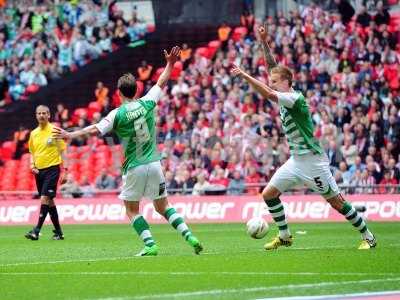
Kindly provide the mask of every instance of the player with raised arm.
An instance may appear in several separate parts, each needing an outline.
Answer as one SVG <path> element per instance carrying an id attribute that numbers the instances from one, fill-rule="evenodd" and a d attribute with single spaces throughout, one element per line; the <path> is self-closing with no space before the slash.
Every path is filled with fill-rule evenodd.
<path id="1" fill-rule="evenodd" d="M 291 155 L 288 161 L 281 166 L 273 176 L 262 194 L 264 200 L 273 218 L 279 229 L 279 235 L 264 246 L 266 250 L 276 249 L 281 246 L 291 246 L 293 242 L 292 236 L 288 227 L 283 205 L 279 197 L 285 191 L 299 184 L 304 184 L 320 194 L 361 233 L 362 241 L 358 249 L 369 249 L 375 247 L 377 243 L 375 238 L 368 228 L 364 220 L 349 202 L 345 201 L 330 171 L 328 158 L 321 147 L 318 140 L 314 137 L 314 128 L 308 105 L 302 93 L 292 88 L 293 74 L 289 68 L 275 65 L 271 70 L 269 78 L 269 86 L 251 76 L 235 65 L 231 71 L 232 75 L 241 77 L 245 80 L 259 93 L 265 98 L 279 105 L 282 124 L 289 146 Z M 266 61 L 276 62 L 270 58 L 271 52 L 265 40 L 266 36 L 265 28 L 261 27 L 259 33 L 265 44 Z"/>
<path id="2" fill-rule="evenodd" d="M 98 123 L 74 132 L 67 132 L 60 128 L 53 129 L 54 137 L 72 139 L 84 135 L 105 134 L 112 131 L 116 133 L 124 146 L 125 158 L 123 165 L 123 184 L 119 198 L 124 201 L 127 215 L 131 221 L 131 225 L 143 241 L 145 245 L 144 249 L 136 256 L 153 256 L 158 254 L 158 247 L 155 243 L 146 220 L 139 212 L 139 201 L 144 197 L 152 200 L 156 211 L 166 218 L 169 223 L 177 230 L 194 249 L 195 253 L 199 255 L 203 248 L 199 241 L 192 233 L 184 221 L 182 216 L 168 203 L 164 176 L 160 161 L 162 156 L 157 152 L 155 110 L 157 102 L 162 94 L 162 88 L 167 85 L 174 63 L 179 59 L 180 48 L 176 46 L 172 48 L 170 53 L 164 50 L 164 54 L 167 64 L 157 82 L 143 98 L 134 99 L 136 92 L 136 80 L 131 74 L 124 74 L 118 81 L 118 90 L 124 102 L 120 107 L 113 110 L 103 119 Z"/>

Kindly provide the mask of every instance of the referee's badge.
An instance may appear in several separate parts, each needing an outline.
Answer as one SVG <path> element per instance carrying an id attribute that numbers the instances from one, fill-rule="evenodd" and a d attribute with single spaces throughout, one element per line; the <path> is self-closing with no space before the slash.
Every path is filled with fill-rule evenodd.
<path id="1" fill-rule="evenodd" d="M 49 145 L 51 145 L 53 142 L 53 138 L 49 137 L 51 138 L 48 138 L 47 143 Z"/>

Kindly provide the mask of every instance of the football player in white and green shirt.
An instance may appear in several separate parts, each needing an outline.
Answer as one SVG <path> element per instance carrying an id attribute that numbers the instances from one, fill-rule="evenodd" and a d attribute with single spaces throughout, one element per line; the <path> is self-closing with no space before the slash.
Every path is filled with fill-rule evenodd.
<path id="1" fill-rule="evenodd" d="M 239 76 L 245 80 L 259 93 L 265 98 L 279 105 L 283 129 L 289 145 L 291 155 L 288 161 L 277 170 L 264 190 L 262 195 L 275 222 L 279 229 L 279 235 L 264 246 L 266 250 L 276 249 L 281 246 L 291 246 L 293 242 L 292 236 L 288 227 L 283 205 L 279 197 L 285 191 L 300 184 L 304 184 L 320 194 L 361 233 L 362 241 L 358 249 L 369 249 L 376 246 L 376 239 L 370 231 L 362 217 L 351 204 L 344 199 L 340 192 L 335 180 L 330 172 L 329 161 L 318 141 L 314 136 L 314 128 L 307 101 L 301 92 L 294 91 L 292 87 L 293 75 L 290 69 L 282 66 L 277 66 L 266 41 L 266 32 L 264 27 L 260 27 L 259 31 L 263 44 L 266 61 L 270 67 L 269 86 L 249 75 L 238 67 L 234 67 L 231 72 L 235 76 Z"/>
<path id="2" fill-rule="evenodd" d="M 113 110 L 103 119 L 98 123 L 74 132 L 67 132 L 59 128 L 53 130 L 56 137 L 70 139 L 89 134 L 105 134 L 112 131 L 116 133 L 120 139 L 125 151 L 125 160 L 123 164 L 122 190 L 119 197 L 125 204 L 127 215 L 131 221 L 131 225 L 143 241 L 146 246 L 137 256 L 153 256 L 158 254 L 158 248 L 152 235 L 148 224 L 144 218 L 139 212 L 139 203 L 143 197 L 152 200 L 156 211 L 162 215 L 184 238 L 193 248 L 197 255 L 204 249 L 199 241 L 192 233 L 181 215 L 177 213 L 175 209 L 169 205 L 167 198 L 166 184 L 160 161 L 162 156 L 157 152 L 156 133 L 156 122 L 155 111 L 156 105 L 162 94 L 162 89 L 168 82 L 174 63 L 179 59 L 180 51 L 179 47 L 173 47 L 170 53 L 164 52 L 167 64 L 158 81 L 145 96 L 139 99 L 134 99 L 136 92 L 136 83 L 134 77 L 130 74 L 123 75 L 118 82 L 118 90 L 124 102 L 120 107 Z"/>

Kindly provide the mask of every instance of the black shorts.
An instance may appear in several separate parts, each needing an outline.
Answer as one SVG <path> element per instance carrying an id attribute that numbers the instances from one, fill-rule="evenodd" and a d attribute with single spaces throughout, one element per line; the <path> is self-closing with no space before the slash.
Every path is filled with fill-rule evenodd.
<path id="1" fill-rule="evenodd" d="M 44 169 L 40 169 L 38 174 L 35 175 L 37 189 L 39 194 L 39 196 L 47 196 L 51 199 L 53 199 L 56 195 L 57 186 L 60 174 L 60 166 L 58 165 L 56 166 L 52 166 Z"/>

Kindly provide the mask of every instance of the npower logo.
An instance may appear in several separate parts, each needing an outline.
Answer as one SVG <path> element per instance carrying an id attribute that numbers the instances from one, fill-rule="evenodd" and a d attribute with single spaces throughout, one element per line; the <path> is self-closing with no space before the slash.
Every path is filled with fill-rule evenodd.
<path id="1" fill-rule="evenodd" d="M 189 223 L 204 222 L 214 223 L 231 222 L 243 222 L 254 216 L 260 216 L 272 220 L 264 202 L 248 196 L 191 197 L 177 196 L 170 198 L 172 204 L 177 210 Z M 58 200 L 57 205 L 60 219 L 64 224 L 99 223 L 114 223 L 129 222 L 126 217 L 124 204 L 116 198 L 92 198 L 88 199 L 72 199 Z M 283 198 L 286 214 L 291 222 L 347 221 L 338 213 L 325 201 L 319 197 L 307 196 L 288 196 Z M 400 221 L 400 195 L 360 195 L 351 197 L 346 198 L 353 204 L 361 204 L 367 206 L 367 212 L 363 214 L 367 219 L 379 221 Z M 17 200 L 9 201 L 0 201 L 0 225 L 29 224 L 36 223 L 39 211 L 39 202 L 32 200 Z M 152 203 L 143 201 L 141 209 L 141 213 L 149 222 L 164 223 L 164 219 L 155 211 Z"/>

